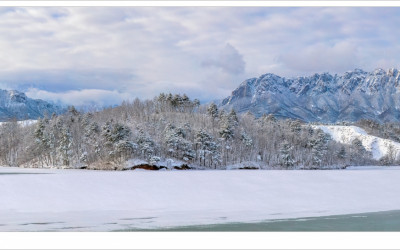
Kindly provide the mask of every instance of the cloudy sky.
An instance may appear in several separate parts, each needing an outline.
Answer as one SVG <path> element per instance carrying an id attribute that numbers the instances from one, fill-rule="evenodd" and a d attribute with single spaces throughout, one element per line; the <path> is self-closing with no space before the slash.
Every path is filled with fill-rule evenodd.
<path id="1" fill-rule="evenodd" d="M 273 73 L 288 77 L 311 74 L 317 72 L 341 73 L 356 68 L 371 70 L 380 67 L 385 69 L 400 66 L 400 28 L 400 8 L 331 7 L 323 8 L 315 7 L 283 8 L 261 7 L 98 7 L 54 7 L 6 8 L 2 7 L 0 13 L 0 88 L 17 89 L 26 92 L 28 96 L 78 105 L 97 103 L 104 105 L 119 104 L 123 99 L 142 98 L 151 98 L 162 92 L 185 93 L 204 102 L 225 97 L 245 79 L 267 73 Z"/>

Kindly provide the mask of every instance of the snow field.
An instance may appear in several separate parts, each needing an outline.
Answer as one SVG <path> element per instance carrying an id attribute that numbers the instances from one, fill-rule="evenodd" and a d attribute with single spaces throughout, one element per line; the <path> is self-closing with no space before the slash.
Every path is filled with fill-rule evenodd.
<path id="1" fill-rule="evenodd" d="M 361 141 L 366 150 L 372 153 L 374 159 L 378 160 L 383 157 L 388 153 L 390 147 L 392 146 L 396 159 L 400 152 L 400 143 L 398 143 L 388 139 L 385 139 L 367 134 L 365 130 L 356 126 L 331 126 L 319 125 L 313 127 L 319 128 L 332 137 L 332 139 L 338 142 L 347 144 L 351 144 L 352 141 L 357 138 Z"/>
<path id="2" fill-rule="evenodd" d="M 400 200 L 398 196 L 400 189 L 400 168 L 387 168 L 355 170 L 309 171 L 250 170 L 232 171 L 119 171 L 113 172 L 101 171 L 0 168 L 0 231 L 32 231 L 43 230 L 60 231 L 64 230 L 81 231 L 103 231 L 136 228 L 150 228 L 235 222 L 257 222 L 265 220 L 382 211 L 400 209 Z M 4 175 L 9 172 L 30 173 L 46 173 L 44 174 L 30 174 Z"/>

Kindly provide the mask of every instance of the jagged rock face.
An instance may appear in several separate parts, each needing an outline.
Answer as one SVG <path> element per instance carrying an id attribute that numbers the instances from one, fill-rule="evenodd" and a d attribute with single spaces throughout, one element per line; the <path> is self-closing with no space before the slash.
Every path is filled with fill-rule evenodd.
<path id="1" fill-rule="evenodd" d="M 12 90 L 0 90 L 0 121 L 7 121 L 16 118 L 17 120 L 34 119 L 41 117 L 43 117 L 46 112 L 49 116 L 54 113 L 59 114 L 64 111 L 61 107 L 54 105 L 42 100 L 32 99 L 28 98 L 24 93 L 18 91 Z"/>
<path id="2" fill-rule="evenodd" d="M 285 78 L 272 74 L 266 74 L 259 77 L 246 80 L 228 97 L 221 102 L 220 106 L 224 108 L 234 108 L 240 112 L 252 111 L 256 116 L 270 113 L 282 118 L 293 118 L 311 122 L 316 121 L 326 122 L 349 121 L 355 121 L 361 119 L 371 119 L 381 121 L 400 121 L 400 72 L 396 69 L 391 69 L 387 71 L 380 69 L 370 72 L 357 69 L 345 73 L 341 76 L 327 73 L 317 74 L 307 77 Z"/>

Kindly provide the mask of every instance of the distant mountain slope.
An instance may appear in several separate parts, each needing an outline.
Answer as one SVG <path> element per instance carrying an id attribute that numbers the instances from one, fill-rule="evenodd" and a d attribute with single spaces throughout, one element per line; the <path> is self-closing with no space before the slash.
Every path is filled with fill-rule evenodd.
<path id="1" fill-rule="evenodd" d="M 326 133 L 330 135 L 332 139 L 338 142 L 346 144 L 351 144 L 354 139 L 359 139 L 364 147 L 367 151 L 371 152 L 374 159 L 378 160 L 385 156 L 392 150 L 392 153 L 395 159 L 397 159 L 397 157 L 400 153 L 400 143 L 398 143 L 388 139 L 384 139 L 376 136 L 368 135 L 365 130 L 356 126 L 335 126 L 315 125 L 314 127 L 322 129 Z"/>
<path id="2" fill-rule="evenodd" d="M 46 112 L 49 116 L 53 113 L 59 114 L 63 112 L 63 109 L 60 107 L 39 99 L 32 99 L 27 97 L 24 93 L 14 90 L 0 90 L 0 121 L 6 121 L 15 118 L 19 120 L 33 119 L 37 119 L 39 117 L 43 117 Z"/>
<path id="3" fill-rule="evenodd" d="M 339 121 L 356 121 L 360 119 L 371 119 L 381 121 L 400 121 L 400 72 L 396 69 L 391 69 L 387 71 L 380 69 L 370 72 L 357 69 L 339 75 L 332 75 L 328 73 L 317 74 L 307 77 L 285 78 L 272 74 L 265 74 L 259 77 L 246 80 L 229 96 L 222 101 L 220 106 L 227 108 L 234 108 L 240 112 L 250 111 L 259 116 L 265 113 L 272 113 L 278 117 L 299 119 L 306 121 L 334 122 Z"/>

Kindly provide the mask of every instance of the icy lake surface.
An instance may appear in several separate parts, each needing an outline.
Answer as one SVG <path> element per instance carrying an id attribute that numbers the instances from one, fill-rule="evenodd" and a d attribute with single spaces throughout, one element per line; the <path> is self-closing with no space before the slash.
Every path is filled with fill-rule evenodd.
<path id="1" fill-rule="evenodd" d="M 221 224 L 199 225 L 186 226 L 165 228 L 161 229 L 146 229 L 145 231 L 195 232 L 206 232 L 210 231 L 215 232 L 233 232 L 237 231 L 242 232 L 322 232 L 393 232 L 400 232 L 400 213 L 399 209 L 394 211 L 388 211 L 367 213 L 313 217 L 309 217 L 290 219 L 269 220 L 253 223 L 229 223 Z M 144 229 L 130 229 L 122 231 L 143 231 Z"/>
<path id="2" fill-rule="evenodd" d="M 347 170 L 301 171 L 249 170 L 227 171 L 129 171 L 117 172 L 77 170 L 58 170 L 5 168 L 1 167 L 0 172 L 0 231 L 97 231 L 161 229 L 172 227 L 241 223 L 264 223 L 265 221 L 311 217 L 365 213 L 394 210 L 400 210 L 400 167 L 355 167 Z M 374 218 L 376 224 L 381 220 Z"/>

